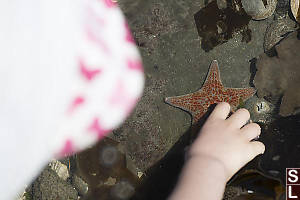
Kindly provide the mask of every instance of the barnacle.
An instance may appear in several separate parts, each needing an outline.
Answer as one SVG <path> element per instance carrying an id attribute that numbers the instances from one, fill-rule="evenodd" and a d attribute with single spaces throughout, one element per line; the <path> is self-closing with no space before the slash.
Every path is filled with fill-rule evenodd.
<path id="1" fill-rule="evenodd" d="M 266 31 L 264 39 L 264 51 L 266 52 L 270 50 L 270 49 L 281 41 L 287 33 L 295 31 L 298 27 L 296 25 L 294 21 L 288 18 L 284 18 L 277 20 L 269 25 Z"/>
<path id="2" fill-rule="evenodd" d="M 300 23 L 300 8 L 299 10 L 300 6 L 300 1 L 298 0 L 291 0 L 290 4 L 291 6 L 291 10 L 293 14 L 293 15 L 298 23 Z"/>

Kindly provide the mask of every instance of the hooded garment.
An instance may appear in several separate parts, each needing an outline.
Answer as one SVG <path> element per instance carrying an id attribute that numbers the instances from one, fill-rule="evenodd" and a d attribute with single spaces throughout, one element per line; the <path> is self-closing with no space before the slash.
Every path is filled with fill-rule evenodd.
<path id="1" fill-rule="evenodd" d="M 128 26 L 117 4 L 110 0 L 12 0 L 0 2 L 0 17 L 0 93 L 0 200 L 11 200 L 29 184 L 39 173 L 42 168 L 53 158 L 58 158 L 84 149 L 93 144 L 121 124 L 132 109 L 141 95 L 144 83 L 143 70 L 141 60 Z"/>

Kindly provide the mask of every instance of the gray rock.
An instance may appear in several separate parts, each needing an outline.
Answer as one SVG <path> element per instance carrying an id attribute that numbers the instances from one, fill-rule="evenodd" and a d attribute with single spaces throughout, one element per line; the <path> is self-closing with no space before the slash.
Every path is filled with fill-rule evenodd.
<path id="1" fill-rule="evenodd" d="M 243 7 L 246 13 L 252 17 L 252 19 L 259 20 L 265 19 L 271 16 L 274 12 L 276 8 L 277 2 L 277 0 L 267 0 L 266 3 L 262 0 L 241 0 L 242 4 Z"/>
<path id="2" fill-rule="evenodd" d="M 66 200 L 64 199 L 71 200 L 76 200 L 78 199 L 78 195 L 76 190 L 67 182 L 60 178 L 59 177 L 53 170 L 48 167 L 47 168 L 43 170 L 39 177 L 35 180 L 32 186 L 32 188 L 33 200 L 54 200 L 59 199 Z"/>

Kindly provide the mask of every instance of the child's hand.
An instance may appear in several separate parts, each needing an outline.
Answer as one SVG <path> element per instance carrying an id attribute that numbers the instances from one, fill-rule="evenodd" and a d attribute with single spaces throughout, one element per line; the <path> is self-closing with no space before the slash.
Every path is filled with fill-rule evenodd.
<path id="1" fill-rule="evenodd" d="M 251 141 L 260 134 L 260 127 L 257 123 L 252 123 L 245 125 L 248 120 L 249 120 L 250 116 L 249 112 L 245 109 L 238 109 L 233 115 L 226 119 L 230 111 L 230 104 L 222 102 L 218 104 L 207 120 L 200 132 L 200 134 L 193 144 L 189 153 L 189 156 L 194 157 L 203 157 L 214 160 L 223 165 L 226 175 L 227 181 L 242 167 L 259 154 L 264 153 L 265 147 L 263 143 L 256 141 Z"/>

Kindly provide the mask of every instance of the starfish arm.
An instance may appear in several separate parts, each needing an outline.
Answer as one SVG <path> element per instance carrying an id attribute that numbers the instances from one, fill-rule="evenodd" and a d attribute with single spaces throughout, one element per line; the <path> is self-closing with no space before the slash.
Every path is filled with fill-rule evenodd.
<path id="1" fill-rule="evenodd" d="M 202 108 L 198 110 L 198 111 L 193 114 L 195 115 L 192 115 L 192 124 L 197 124 L 203 115 L 207 112 L 207 107 L 206 110 L 203 106 Z"/>
<path id="2" fill-rule="evenodd" d="M 256 92 L 255 88 L 250 87 L 248 88 L 226 88 L 225 91 L 227 97 L 230 97 L 227 102 L 230 103 L 233 108 L 235 108 L 239 105 L 241 100 L 244 101 L 245 101 L 254 95 Z"/>
<path id="3" fill-rule="evenodd" d="M 205 81 L 202 87 L 202 90 L 207 91 L 209 91 L 213 88 L 223 88 L 223 86 L 220 77 L 220 73 L 218 64 L 217 60 L 213 60 L 211 64 L 210 65 L 209 71 Z"/>
<path id="4" fill-rule="evenodd" d="M 201 112 L 206 109 L 203 108 L 203 102 L 205 102 L 203 95 L 199 92 L 194 92 L 196 93 L 193 93 L 185 95 L 172 97 L 167 97 L 165 100 L 165 102 L 175 107 L 179 108 L 188 112 L 194 117 L 200 110 Z"/>

